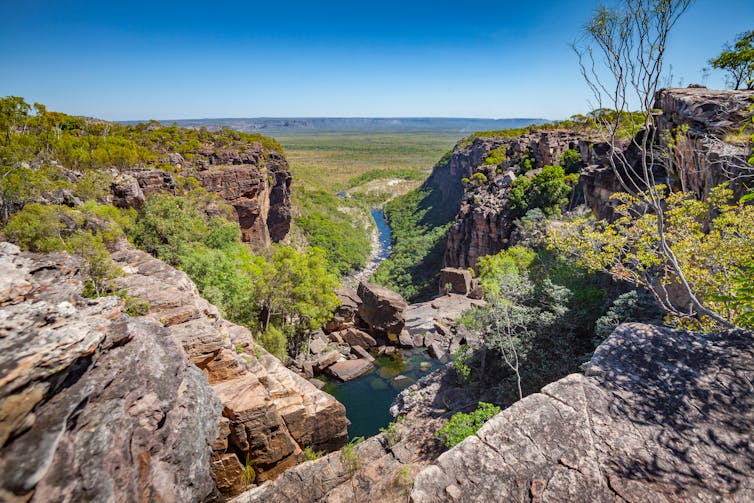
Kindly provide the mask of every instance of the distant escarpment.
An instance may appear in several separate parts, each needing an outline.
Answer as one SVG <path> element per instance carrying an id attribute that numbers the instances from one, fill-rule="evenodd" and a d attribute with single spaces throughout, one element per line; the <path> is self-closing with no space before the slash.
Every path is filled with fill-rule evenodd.
<path id="1" fill-rule="evenodd" d="M 116 205 L 124 207 L 139 207 L 146 196 L 159 192 L 175 193 L 177 180 L 173 173 L 186 177 L 193 177 L 208 191 L 215 194 L 233 207 L 242 232 L 242 239 L 256 246 L 267 247 L 270 243 L 282 241 L 289 231 L 291 222 L 291 189 L 292 175 L 287 161 L 280 147 L 272 141 L 257 135 L 245 135 L 229 131 L 199 134 L 200 141 L 189 143 L 192 149 L 182 148 L 183 154 L 170 151 L 170 145 L 152 141 L 150 148 L 157 152 L 157 167 L 133 167 L 122 172 L 114 181 L 112 187 Z M 150 131 L 152 136 L 160 137 L 161 126 L 154 126 Z"/>
<path id="2" fill-rule="evenodd" d="M 237 494 L 252 484 L 272 479 L 302 459 L 302 448 L 310 447 L 319 452 L 337 449 L 347 440 L 347 421 L 343 405 L 291 371 L 254 343 L 248 330 L 223 319 L 216 307 L 202 299 L 187 275 L 122 241 L 111 256 L 124 274 L 116 279 L 118 289 L 145 307 L 137 318 L 124 314 L 125 304 L 119 297 L 84 298 L 81 260 L 64 253 L 48 255 L 23 253 L 8 243 L 0 243 L 0 474 L 0 501 L 204 501 Z"/>
<path id="3" fill-rule="evenodd" d="M 583 202 L 600 218 L 612 218 L 615 202 L 610 196 L 624 189 L 609 162 L 611 146 L 595 128 L 562 129 L 532 129 L 521 133 L 507 132 L 476 134 L 458 144 L 450 160 L 451 173 L 444 181 L 451 186 L 444 189 L 454 203 L 456 194 L 462 190 L 461 202 L 457 216 L 448 233 L 443 265 L 451 267 L 476 267 L 479 257 L 495 254 L 513 244 L 517 240 L 515 221 L 523 215 L 512 211 L 510 199 L 515 180 L 523 176 L 534 177 L 547 165 L 563 164 L 563 155 L 568 151 L 578 153 L 578 161 L 570 171 L 579 174 L 579 181 L 571 195 L 571 206 Z M 672 141 L 672 162 L 656 159 L 648 161 L 657 182 L 691 191 L 703 198 L 713 186 L 734 179 L 733 188 L 740 193 L 744 186 L 735 178 L 743 173 L 750 153 L 746 142 L 740 143 L 729 137 L 750 118 L 753 93 L 749 91 L 713 91 L 702 88 L 662 89 L 655 98 L 655 107 L 661 112 L 657 117 L 657 129 L 654 133 L 655 146 L 665 149 Z M 617 142 L 616 147 L 634 169 L 641 173 L 641 159 L 637 145 L 644 133 L 640 132 L 636 139 L 625 138 Z"/>

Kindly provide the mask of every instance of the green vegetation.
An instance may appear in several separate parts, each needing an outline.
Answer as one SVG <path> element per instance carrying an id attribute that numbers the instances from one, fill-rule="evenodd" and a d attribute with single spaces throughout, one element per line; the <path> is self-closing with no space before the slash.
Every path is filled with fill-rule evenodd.
<path id="1" fill-rule="evenodd" d="M 203 145 L 244 151 L 265 146 L 264 156 L 281 149 L 273 139 L 227 130 L 213 132 L 160 126 L 157 122 L 127 126 L 51 112 L 38 103 L 31 107 L 18 97 L 0 98 L 0 194 L 2 198 L 2 236 L 19 244 L 24 249 L 43 252 L 65 250 L 85 258 L 85 296 L 122 295 L 127 313 L 136 316 L 147 314 L 150 303 L 115 290 L 112 281 L 120 272 L 110 258 L 109 251 L 119 239 L 127 238 L 146 251 L 187 272 L 205 297 L 216 305 L 228 319 L 248 327 L 277 356 L 301 351 L 305 332 L 323 324 L 338 303 L 333 291 L 340 282 L 329 269 L 324 252 L 314 247 L 299 251 L 279 245 L 259 255 L 240 242 L 240 232 L 231 208 L 200 187 L 196 180 L 175 174 L 176 194 L 154 194 L 147 199 L 138 217 L 136 210 L 121 210 L 103 203 L 114 174 L 121 169 L 144 166 L 181 171 L 179 164 L 163 165 L 168 153 L 180 153 L 188 165 Z M 69 205 L 37 204 L 37 200 L 65 201 Z M 345 245 L 356 248 L 353 239 Z"/>
<path id="2" fill-rule="evenodd" d="M 419 175 L 407 175 L 411 172 L 427 175 L 429 167 L 459 139 L 456 135 L 444 133 L 412 134 L 326 134 L 288 136 L 280 135 L 276 137 L 284 147 L 298 185 L 310 189 L 324 189 L 333 193 L 378 179 L 365 173 L 378 171 L 397 172 L 403 173 L 398 178 L 420 180 Z M 358 178 L 363 175 L 368 177 L 359 183 Z"/>
<path id="3" fill-rule="evenodd" d="M 436 294 L 439 274 L 443 259 L 445 239 L 452 215 L 448 215 L 444 222 L 439 200 L 435 203 L 433 193 L 415 190 L 388 203 L 384 209 L 393 233 L 393 248 L 390 257 L 380 264 L 372 279 L 376 283 L 381 284 L 397 291 L 406 299 L 411 300 L 430 297 Z"/>
<path id="4" fill-rule="evenodd" d="M 564 169 L 566 174 L 573 174 L 578 173 L 583 165 L 583 161 L 581 155 L 577 150 L 573 149 L 568 149 L 564 151 L 561 157 L 560 164 Z"/>
<path id="5" fill-rule="evenodd" d="M 515 217 L 523 217 L 530 209 L 539 208 L 548 216 L 560 214 L 561 210 L 569 201 L 569 197 L 578 179 L 578 175 L 566 175 L 564 169 L 559 166 L 544 166 L 540 172 L 532 176 L 521 176 L 513 182 L 509 196 L 509 202 L 511 211 Z"/>
<path id="6" fill-rule="evenodd" d="M 387 427 L 378 429 L 384 436 L 390 448 L 395 445 L 402 440 L 402 435 L 398 428 L 398 424 L 403 420 L 403 417 L 399 417 L 396 421 L 390 422 Z"/>
<path id="7" fill-rule="evenodd" d="M 754 89 L 754 30 L 740 34 L 733 47 L 726 46 L 721 54 L 709 61 L 709 64 L 714 68 L 725 71 L 728 75 L 728 84 L 734 89 L 744 88 L 750 90 Z"/>
<path id="8" fill-rule="evenodd" d="M 328 191 L 300 189 L 294 192 L 294 201 L 303 215 L 295 218 L 295 223 L 303 234 L 307 243 L 324 250 L 331 271 L 340 276 L 364 266 L 371 251 L 371 240 L 369 234 L 372 228 L 371 219 L 367 208 L 360 207 L 354 202 L 341 200 Z"/>
<path id="9" fill-rule="evenodd" d="M 316 451 L 310 446 L 306 446 L 302 452 L 302 456 L 305 461 L 310 461 L 320 459 L 326 453 L 323 451 Z"/>
<path id="10" fill-rule="evenodd" d="M 360 443 L 364 441 L 364 437 L 356 437 L 346 444 L 340 449 L 340 460 L 349 474 L 352 474 L 361 468 L 361 461 L 356 446 Z"/>
<path id="11" fill-rule="evenodd" d="M 507 161 L 507 157 L 506 153 L 507 151 L 507 147 L 499 147 L 490 151 L 487 156 L 485 160 L 485 164 L 492 165 L 499 165 Z"/>
<path id="12" fill-rule="evenodd" d="M 256 478 L 256 474 L 254 469 L 250 461 L 250 455 L 247 453 L 244 467 L 241 476 L 241 481 L 244 488 L 249 487 L 254 482 Z"/>
<path id="13" fill-rule="evenodd" d="M 702 313 L 689 313 L 685 307 L 677 307 L 662 293 L 665 287 L 678 282 L 673 270 L 667 266 L 668 248 L 692 291 L 704 306 L 720 314 L 726 322 L 748 328 L 754 306 L 746 296 L 739 297 L 747 288 L 748 266 L 754 256 L 754 232 L 750 223 L 754 217 L 754 207 L 741 201 L 733 202 L 733 192 L 724 184 L 713 189 L 705 201 L 698 201 L 691 193 L 671 193 L 664 196 L 663 235 L 658 234 L 658 216 L 646 211 L 648 194 L 636 196 L 620 193 L 613 196 L 620 204 L 616 208 L 617 219 L 613 222 L 582 220 L 564 224 L 552 236 L 552 246 L 573 257 L 583 267 L 611 274 L 615 278 L 648 290 L 676 325 L 707 329 L 719 328 L 720 322 Z M 654 194 L 666 194 L 664 187 L 656 187 Z"/>
<path id="14" fill-rule="evenodd" d="M 495 415 L 501 411 L 500 407 L 484 402 L 479 402 L 478 408 L 470 413 L 455 413 L 448 422 L 436 433 L 436 437 L 441 440 L 447 448 L 451 448 L 458 444 L 468 437 L 475 434 L 484 424 Z"/>
<path id="15" fill-rule="evenodd" d="M 374 169 L 353 177 L 348 180 L 347 184 L 347 188 L 354 188 L 375 180 L 392 179 L 417 180 L 421 181 L 426 178 L 426 173 L 415 169 L 408 169 L 388 168 L 386 169 Z"/>
<path id="16" fill-rule="evenodd" d="M 473 380 L 473 370 L 472 366 L 473 352 L 469 345 L 460 345 L 452 355 L 452 364 L 458 380 L 461 384 L 466 385 L 470 384 Z"/>

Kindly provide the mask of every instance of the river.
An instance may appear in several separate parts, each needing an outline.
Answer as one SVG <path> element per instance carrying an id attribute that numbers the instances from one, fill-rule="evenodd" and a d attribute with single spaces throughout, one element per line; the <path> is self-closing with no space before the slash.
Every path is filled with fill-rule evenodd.
<path id="1" fill-rule="evenodd" d="M 328 381 L 324 389 L 344 405 L 351 424 L 349 428 L 349 438 L 372 436 L 379 433 L 379 429 L 388 425 L 393 419 L 388 410 L 397 394 L 420 378 L 438 368 L 442 363 L 429 357 L 423 347 L 414 349 L 398 349 L 391 355 L 376 356 L 376 367 L 370 372 L 354 380 L 344 383 L 333 379 Z M 374 241 L 375 245 L 369 264 L 353 278 L 366 281 L 381 262 L 390 255 L 392 238 L 391 230 L 381 209 L 372 209 L 371 213 L 376 225 L 377 237 Z"/>

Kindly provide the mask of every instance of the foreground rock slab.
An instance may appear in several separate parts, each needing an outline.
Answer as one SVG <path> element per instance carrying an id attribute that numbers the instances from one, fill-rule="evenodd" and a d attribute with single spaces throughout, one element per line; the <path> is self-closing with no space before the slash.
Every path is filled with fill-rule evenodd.
<path id="1" fill-rule="evenodd" d="M 0 271 L 14 271 L 0 279 L 0 362 L 0 502 L 117 501 L 205 501 L 216 493 L 210 470 L 211 445 L 218 435 L 217 419 L 222 408 L 201 371 L 189 363 L 167 329 L 158 323 L 131 318 L 122 313 L 122 301 L 115 297 L 88 299 L 81 297 L 83 278 L 79 275 L 80 261 L 64 253 L 46 255 L 22 253 L 13 245 L 0 242 Z"/>
<path id="2" fill-rule="evenodd" d="M 358 308 L 358 317 L 375 332 L 387 337 L 397 337 L 405 325 L 404 312 L 408 305 L 399 294 L 382 286 L 371 283 L 361 282 L 357 291 L 359 297 L 362 301 Z"/>
<path id="3" fill-rule="evenodd" d="M 327 369 L 333 376 L 342 381 L 350 381 L 368 372 L 374 368 L 374 364 L 367 359 L 358 359 L 354 360 L 339 361 Z"/>
<path id="4" fill-rule="evenodd" d="M 573 374 L 518 402 L 494 417 L 476 434 L 442 455 L 416 476 L 410 499 L 414 502 L 463 501 L 685 501 L 754 501 L 754 452 L 751 448 L 754 419 L 754 336 L 743 331 L 701 335 L 638 324 L 624 324 L 595 353 L 586 375 Z"/>

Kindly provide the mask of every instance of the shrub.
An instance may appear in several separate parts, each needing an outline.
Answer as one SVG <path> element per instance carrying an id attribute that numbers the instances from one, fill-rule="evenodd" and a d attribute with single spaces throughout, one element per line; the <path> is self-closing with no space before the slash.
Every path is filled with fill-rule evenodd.
<path id="1" fill-rule="evenodd" d="M 568 149 L 564 151 L 561 157 L 560 164 L 564 169 L 567 174 L 571 174 L 578 173 L 583 165 L 583 161 L 580 154 L 578 150 L 572 149 Z"/>
<path id="2" fill-rule="evenodd" d="M 499 147 L 494 149 L 489 152 L 484 162 L 489 165 L 500 165 L 508 160 L 506 155 L 507 147 L 503 147 Z"/>
<path id="3" fill-rule="evenodd" d="M 460 383 L 464 385 L 469 385 L 472 381 L 472 369 L 471 364 L 473 357 L 473 352 L 468 345 L 462 345 L 457 348 L 453 354 L 452 360 L 453 368 Z"/>
<path id="4" fill-rule="evenodd" d="M 477 409 L 470 413 L 456 413 L 451 418 L 436 434 L 436 438 L 440 439 L 447 448 L 451 448 L 461 442 L 466 438 L 476 433 L 483 425 L 487 421 L 501 411 L 500 407 L 484 402 L 479 402 Z"/>
<path id="5" fill-rule="evenodd" d="M 125 313 L 132 317 L 143 316 L 147 315 L 152 305 L 145 299 L 138 297 L 131 297 L 126 295 L 124 299 L 125 301 Z"/>
<path id="6" fill-rule="evenodd" d="M 270 324 L 264 332 L 260 333 L 257 337 L 257 341 L 271 354 L 282 360 L 286 359 L 287 351 L 287 338 L 281 330 Z"/>
<path id="7" fill-rule="evenodd" d="M 360 469 L 361 465 L 361 461 L 356 446 L 360 443 L 364 441 L 364 437 L 356 437 L 346 444 L 340 449 L 340 460 L 350 475 Z"/>
<path id="8" fill-rule="evenodd" d="M 477 186 L 485 184 L 488 181 L 486 175 L 480 172 L 476 172 L 472 175 L 471 179 Z"/>
<path id="9" fill-rule="evenodd" d="M 310 446 L 308 446 L 303 449 L 302 454 L 302 458 L 306 461 L 310 461 L 314 460 L 319 459 L 324 455 L 324 451 L 316 451 Z"/>
<path id="10" fill-rule="evenodd" d="M 542 171 L 533 176 L 523 176 L 518 178 L 513 182 L 508 199 L 511 211 L 516 218 L 522 218 L 530 209 L 539 208 L 548 216 L 560 214 L 561 208 L 568 203 L 572 188 L 569 184 L 573 179 L 567 179 L 563 168 L 559 166 L 545 166 Z"/>
<path id="11" fill-rule="evenodd" d="M 387 427 L 378 429 L 384 436 L 390 448 L 395 445 L 402 440 L 402 435 L 397 426 L 403 418 L 402 416 L 395 421 L 389 423 Z"/>

